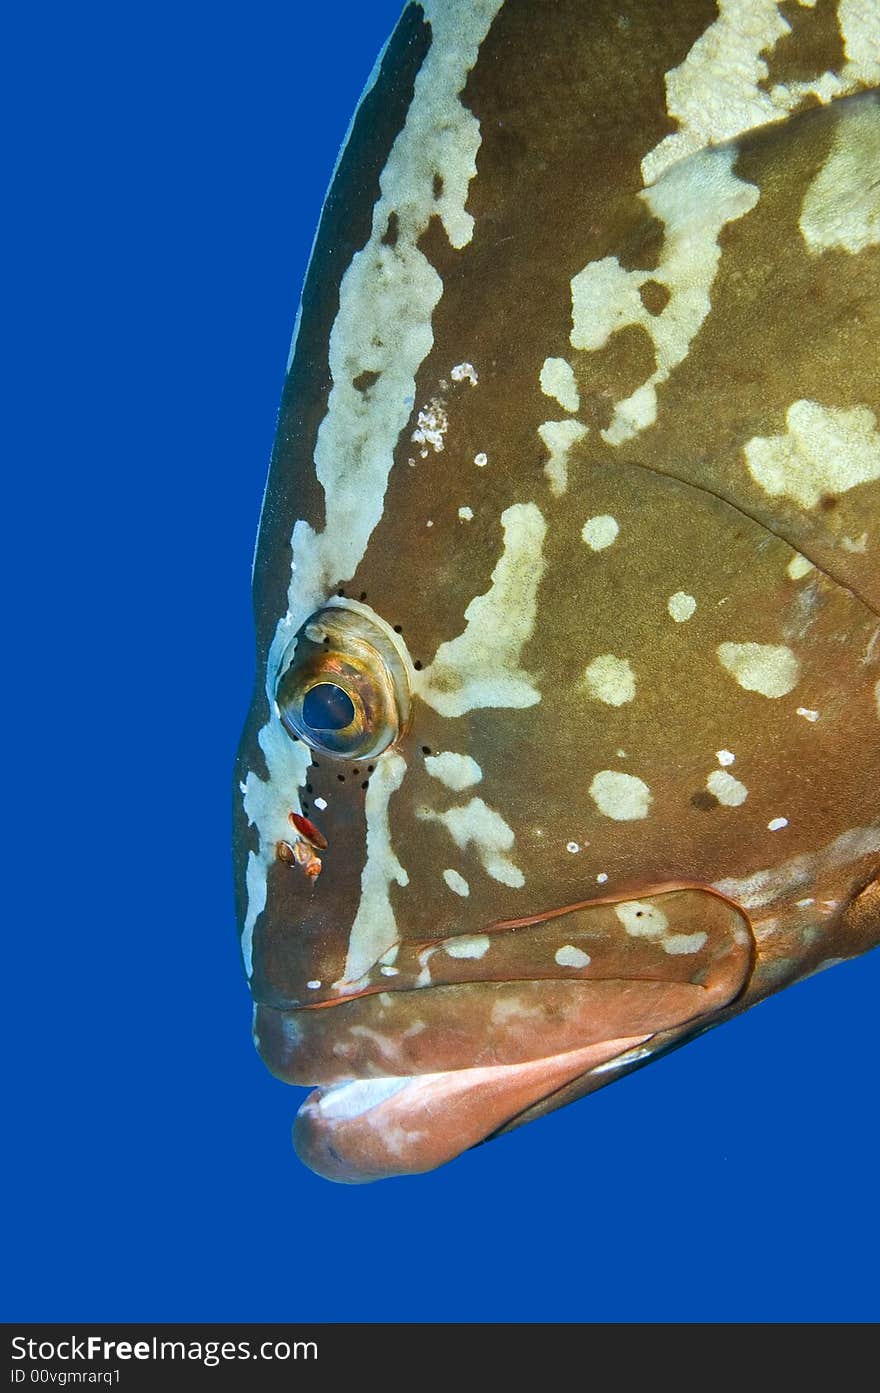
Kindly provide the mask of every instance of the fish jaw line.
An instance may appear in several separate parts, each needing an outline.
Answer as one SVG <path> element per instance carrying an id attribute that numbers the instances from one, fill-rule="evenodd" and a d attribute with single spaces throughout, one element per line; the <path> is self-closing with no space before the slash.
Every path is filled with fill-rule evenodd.
<path id="1" fill-rule="evenodd" d="M 523 1063 L 458 1069 L 407 1076 L 350 1080 L 314 1090 L 301 1106 L 293 1128 L 294 1147 L 302 1161 L 321 1177 L 341 1183 L 356 1184 L 428 1171 L 442 1165 L 483 1140 L 526 1109 L 582 1075 L 634 1050 L 652 1037 L 645 1035 L 613 1039 Z"/>

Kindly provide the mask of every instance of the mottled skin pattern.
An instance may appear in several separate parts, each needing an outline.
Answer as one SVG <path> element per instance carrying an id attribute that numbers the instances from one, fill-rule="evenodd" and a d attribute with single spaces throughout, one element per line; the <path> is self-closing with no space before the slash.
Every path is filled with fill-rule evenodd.
<path id="1" fill-rule="evenodd" d="M 412 391 L 412 411 L 389 456 L 376 521 L 353 567 L 322 577 L 290 629 L 327 602 L 353 602 L 398 630 L 412 689 L 409 725 L 393 748 L 363 761 L 303 756 L 295 780 L 265 753 L 279 663 L 276 633 L 308 568 L 289 544 L 297 518 L 331 531 L 312 458 L 331 383 L 326 349 L 348 263 L 367 240 L 381 173 L 434 41 L 418 6 L 407 7 L 374 89 L 364 100 L 323 217 L 282 410 L 254 572 L 259 679 L 236 770 L 237 886 L 263 1058 L 278 1076 L 300 1084 L 435 1074 L 367 1108 L 304 1106 L 296 1143 L 309 1164 L 336 1179 L 359 1180 L 434 1166 L 483 1136 L 576 1097 L 826 963 L 863 952 L 880 940 L 880 503 L 878 243 L 876 66 L 866 57 L 879 6 L 742 2 L 742 13 L 781 26 L 761 52 L 753 93 L 792 92 L 772 125 L 744 117 L 734 140 L 697 138 L 645 184 L 642 159 L 687 124 L 666 82 L 720 17 L 713 2 L 506 1 L 492 8 L 458 100 L 480 129 L 475 174 L 466 185 L 472 235 L 454 246 L 440 217 L 430 217 L 416 244 L 442 283 Z M 329 843 L 317 880 L 272 854 L 286 808 L 312 817 Z M 437 651 L 466 631 L 468 605 L 494 588 L 502 602 L 472 622 L 485 641 L 476 665 L 496 695 L 469 697 L 467 664 Z M 348 393 L 382 394 L 382 371 L 355 346 L 347 358 Z M 654 406 L 617 434 L 615 410 L 660 369 Z M 497 676 L 517 674 L 533 694 L 515 705 L 498 693 Z M 709 90 L 725 82 L 731 53 L 722 44 L 708 62 Z M 689 230 L 716 201 L 725 208 L 702 241 Z M 798 97 L 792 85 L 842 73 L 844 81 Z M 619 308 L 604 341 L 596 328 L 608 295 Z M 504 642 L 505 615 L 522 620 L 514 653 Z M 552 423 L 565 422 L 567 450 L 553 446 Z M 391 218 L 382 243 L 392 256 L 399 230 Z M 361 488 L 354 444 L 348 492 Z M 445 174 L 426 171 L 439 204 Z M 507 554 L 512 580 L 504 594 L 499 562 Z M 578 283 L 589 292 L 579 315 L 572 296 Z M 254 813 L 264 794 L 280 812 Z M 266 907 L 248 907 L 259 881 Z"/>

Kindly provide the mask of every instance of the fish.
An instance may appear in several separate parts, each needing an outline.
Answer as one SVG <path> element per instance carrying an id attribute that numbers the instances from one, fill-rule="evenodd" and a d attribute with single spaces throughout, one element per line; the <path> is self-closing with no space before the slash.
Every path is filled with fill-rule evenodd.
<path id="1" fill-rule="evenodd" d="M 293 1124 L 296 1152 L 318 1175 L 347 1184 L 427 1171 L 630 1073 L 813 973 L 870 950 L 880 941 L 880 94 L 879 0 L 556 0 L 424 0 L 407 4 L 361 96 L 321 214 L 285 378 L 253 569 L 257 677 L 233 776 L 236 903 L 257 1051 L 276 1078 L 312 1088 Z"/>

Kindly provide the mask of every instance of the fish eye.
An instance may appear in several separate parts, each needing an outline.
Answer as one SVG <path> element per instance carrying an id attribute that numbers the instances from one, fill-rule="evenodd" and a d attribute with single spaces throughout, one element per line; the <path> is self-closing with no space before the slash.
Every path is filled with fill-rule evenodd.
<path id="1" fill-rule="evenodd" d="M 380 753 L 398 740 L 406 727 L 410 703 L 407 660 L 401 639 L 363 605 L 331 604 L 311 616 L 299 630 L 282 657 L 275 695 L 279 716 L 289 735 L 323 754 L 342 759 L 368 758 Z"/>

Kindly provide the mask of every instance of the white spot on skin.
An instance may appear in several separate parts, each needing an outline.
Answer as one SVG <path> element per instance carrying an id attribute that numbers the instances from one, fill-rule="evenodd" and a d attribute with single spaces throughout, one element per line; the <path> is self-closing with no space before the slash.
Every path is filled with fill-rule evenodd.
<path id="1" fill-rule="evenodd" d="M 579 969 L 587 967 L 591 961 L 590 955 L 575 946 L 569 945 L 564 945 L 557 950 L 554 956 L 557 965 Z"/>
<path id="2" fill-rule="evenodd" d="M 880 441 L 874 413 L 862 405 L 848 409 L 827 408 L 815 402 L 801 399 L 791 405 L 786 414 L 787 434 L 768 437 L 756 437 L 746 443 L 744 451 L 749 472 L 758 485 L 770 496 L 790 498 L 806 510 L 816 507 L 825 496 L 837 496 L 858 485 L 880 478 Z"/>
<path id="3" fill-rule="evenodd" d="M 844 39 L 847 60 L 839 76 L 829 72 L 817 74 L 815 80 L 778 84 L 768 91 L 759 86 L 768 76 L 767 58 L 779 40 L 792 29 L 780 13 L 775 0 L 718 0 L 719 17 L 703 32 L 680 65 L 666 73 L 667 111 L 677 124 L 674 133 L 665 137 L 641 162 L 644 183 L 655 181 L 669 166 L 710 144 L 719 144 L 753 128 L 784 118 L 811 92 L 823 102 L 855 90 L 860 83 L 874 87 L 880 80 L 880 19 L 875 6 L 860 0 L 839 0 L 837 20 Z"/>
<path id="4" fill-rule="evenodd" d="M 869 98 L 842 112 L 839 119 L 830 155 L 811 183 L 804 198 L 799 224 L 800 230 L 809 249 L 814 254 L 833 249 L 841 249 L 852 254 L 880 242 L 880 184 L 876 175 L 880 166 L 880 105 Z"/>
<path id="5" fill-rule="evenodd" d="M 685 592 L 678 591 L 670 597 L 667 604 L 667 609 L 670 616 L 676 623 L 683 623 L 690 619 L 695 611 L 697 606 L 695 598 Z"/>
<path id="6" fill-rule="evenodd" d="M 463 506 L 458 509 L 458 518 L 463 521 L 470 521 L 474 518 L 473 510 L 468 506 Z"/>
<path id="7" fill-rule="evenodd" d="M 445 826 L 459 849 L 464 850 L 472 843 L 475 847 L 487 874 L 495 880 L 512 887 L 521 887 L 526 882 L 523 873 L 504 853 L 512 849 L 515 839 L 513 831 L 501 816 L 481 799 L 475 797 L 468 804 L 451 808 L 443 813 L 424 808 L 417 811 L 418 818 L 438 822 Z"/>
<path id="8" fill-rule="evenodd" d="M 587 520 L 582 529 L 582 537 L 585 543 L 594 551 L 601 551 L 612 545 L 618 536 L 619 526 L 615 518 L 609 515 L 597 515 Z"/>
<path id="9" fill-rule="evenodd" d="M 568 481 L 568 457 L 573 446 L 588 434 L 588 428 L 576 420 L 546 421 L 538 426 L 538 433 L 550 456 L 544 467 L 544 471 L 549 483 L 551 492 L 557 498 L 566 492 Z"/>
<path id="10" fill-rule="evenodd" d="M 722 769 L 712 771 L 707 778 L 706 785 L 708 791 L 714 795 L 723 806 L 734 807 L 741 805 L 746 799 L 748 795 L 748 790 L 741 782 Z"/>
<path id="11" fill-rule="evenodd" d="M 853 554 L 863 554 L 867 551 L 868 536 L 867 532 L 862 532 L 859 537 L 854 539 L 847 535 L 840 536 L 840 545 L 843 550 Z"/>
<path id="12" fill-rule="evenodd" d="M 703 930 L 688 934 L 682 933 L 667 934 L 663 939 L 661 945 L 664 951 L 671 955 L 683 955 L 696 953 L 702 949 L 706 942 L 708 935 Z"/>
<path id="13" fill-rule="evenodd" d="M 472 757 L 451 752 L 445 752 L 432 756 L 426 756 L 424 763 L 428 773 L 449 788 L 456 791 L 460 791 L 477 783 L 482 779 L 482 769 Z"/>
<path id="14" fill-rule="evenodd" d="M 570 853 L 575 854 L 579 852 L 581 848 L 579 844 L 575 841 L 571 841 L 567 843 L 566 850 Z"/>
<path id="15" fill-rule="evenodd" d="M 767 824 L 768 830 L 773 831 L 779 830 L 788 826 L 788 819 L 784 817 L 775 817 Z"/>
<path id="16" fill-rule="evenodd" d="M 600 812 L 617 822 L 641 819 L 647 817 L 651 802 L 650 788 L 639 778 L 613 770 L 603 770 L 595 775 L 590 786 L 589 793 Z"/>
<path id="17" fill-rule="evenodd" d="M 488 457 L 484 452 L 480 452 L 474 456 L 474 464 L 480 468 L 484 468 L 488 463 Z"/>
<path id="18" fill-rule="evenodd" d="M 795 713 L 812 723 L 818 721 L 820 714 L 817 710 L 801 707 L 797 707 Z"/>
<path id="19" fill-rule="evenodd" d="M 469 884 L 457 871 L 451 868 L 448 868 L 443 871 L 443 879 L 450 890 L 462 897 L 467 897 L 469 894 Z"/>
<path id="20" fill-rule="evenodd" d="M 441 644 L 429 669 L 415 675 L 414 687 L 418 695 L 443 716 L 457 716 L 481 707 L 524 708 L 540 702 L 540 694 L 529 675 L 518 666 L 522 648 L 533 632 L 536 615 L 538 586 L 545 568 L 542 551 L 547 524 L 535 504 L 514 504 L 500 516 L 504 532 L 504 550 L 492 574 L 490 591 L 473 599 L 465 610 L 466 628 L 457 638 Z"/>
<path id="21" fill-rule="evenodd" d="M 613 333 L 631 325 L 642 326 L 654 345 L 656 369 L 627 399 L 616 403 L 611 426 L 600 434 L 612 446 L 629 440 L 654 423 L 657 413 L 657 389 L 686 357 L 691 343 L 711 310 L 710 293 L 721 254 L 718 240 L 723 227 L 750 211 L 759 199 L 758 188 L 739 179 L 733 171 L 736 149 L 702 150 L 685 163 L 670 169 L 660 182 L 638 194 L 652 215 L 666 225 L 660 264 L 651 270 L 625 270 L 615 256 L 590 263 L 571 280 L 572 306 L 571 346 L 593 352 L 604 347 Z M 669 302 L 659 314 L 651 314 L 641 299 L 640 288 L 648 280 L 660 282 L 670 292 Z"/>
<path id="22" fill-rule="evenodd" d="M 351 931 L 343 978 L 333 986 L 342 989 L 358 981 L 369 969 L 399 938 L 389 893 L 392 881 L 403 887 L 408 884 L 408 875 L 395 856 L 390 839 L 388 808 L 391 796 L 399 788 L 406 770 L 406 762 L 399 753 L 386 753 L 377 763 L 365 796 L 366 836 L 366 861 L 362 872 L 360 901 Z"/>
<path id="23" fill-rule="evenodd" d="M 788 563 L 787 570 L 787 574 L 791 580 L 796 580 L 803 578 L 815 569 L 813 564 L 805 557 L 799 554 L 795 554 Z"/>
<path id="24" fill-rule="evenodd" d="M 797 684 L 800 674 L 800 664 L 794 653 L 788 647 L 756 643 L 728 643 L 717 646 L 716 653 L 722 665 L 745 690 L 757 692 L 768 698 L 777 699 L 789 693 Z"/>
<path id="25" fill-rule="evenodd" d="M 636 692 L 634 675 L 628 661 L 611 654 L 603 654 L 594 659 L 585 670 L 584 683 L 591 696 L 607 705 L 618 707 L 634 699 Z"/>
<path id="26" fill-rule="evenodd" d="M 391 965 L 383 964 L 380 968 L 381 974 L 390 977 L 399 975 L 399 970 Z"/>
<path id="27" fill-rule="evenodd" d="M 716 752 L 716 757 L 720 765 L 726 767 L 735 762 L 735 755 L 730 750 L 723 749 Z"/>
<path id="28" fill-rule="evenodd" d="M 480 959 L 484 957 L 492 943 L 489 935 L 479 935 L 477 936 L 463 936 L 449 940 L 444 945 L 444 951 L 448 956 L 458 959 Z"/>
<path id="29" fill-rule="evenodd" d="M 647 902 L 632 901 L 613 906 L 615 913 L 629 935 L 635 937 L 643 937 L 651 939 L 660 938 L 665 934 L 668 928 L 668 919 L 661 909 Z"/>
<path id="30" fill-rule="evenodd" d="M 450 375 L 453 381 L 459 383 L 466 380 L 473 386 L 477 385 L 479 379 L 475 367 L 469 362 L 465 362 L 452 367 Z"/>
<path id="31" fill-rule="evenodd" d="M 311 980 L 306 983 L 307 988 L 311 990 L 316 990 L 320 988 L 322 984 L 320 980 Z"/>
<path id="32" fill-rule="evenodd" d="M 578 390 L 573 370 L 565 359 L 557 357 L 548 357 L 543 364 L 540 374 L 540 386 L 544 394 L 557 400 L 564 410 L 574 413 L 578 411 L 580 403 Z"/>
<path id="33" fill-rule="evenodd" d="M 603 872 L 596 875 L 596 879 L 597 883 L 603 884 L 607 882 L 608 878 L 608 874 Z"/>
<path id="34" fill-rule="evenodd" d="M 314 806 L 322 811 L 326 810 L 328 805 L 326 799 L 319 797 L 314 800 Z"/>
<path id="35" fill-rule="evenodd" d="M 439 398 L 434 398 L 427 406 L 419 411 L 416 430 L 411 435 L 412 442 L 431 448 L 437 453 L 444 451 L 444 435 L 448 427 L 448 418 L 443 404 Z M 421 451 L 421 458 L 427 457 L 427 448 Z"/>

